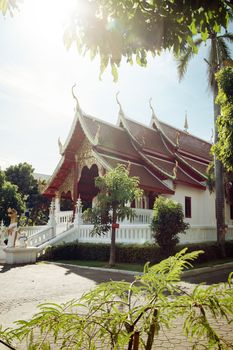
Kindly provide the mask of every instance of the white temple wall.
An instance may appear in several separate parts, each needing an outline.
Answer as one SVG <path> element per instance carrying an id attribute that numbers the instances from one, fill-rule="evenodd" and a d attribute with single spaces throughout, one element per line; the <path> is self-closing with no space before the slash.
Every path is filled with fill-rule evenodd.
<path id="1" fill-rule="evenodd" d="M 211 195 L 208 189 L 204 190 L 197 189 L 182 185 L 177 185 L 175 190 L 175 194 L 168 197 L 182 204 L 183 209 L 185 214 L 185 197 L 191 197 L 191 218 L 185 218 L 185 221 L 193 225 L 212 226 L 216 224 L 215 215 L 215 196 L 213 192 Z"/>

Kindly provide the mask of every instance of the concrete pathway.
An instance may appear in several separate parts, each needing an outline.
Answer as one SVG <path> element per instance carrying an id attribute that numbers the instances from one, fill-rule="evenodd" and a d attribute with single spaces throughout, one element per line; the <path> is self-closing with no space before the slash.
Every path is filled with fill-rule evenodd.
<path id="1" fill-rule="evenodd" d="M 34 265 L 17 266 L 5 265 L 0 265 L 0 323 L 5 328 L 13 325 L 13 321 L 21 319 L 29 319 L 37 310 L 37 305 L 46 302 L 53 302 L 60 303 L 79 298 L 83 293 L 91 289 L 98 283 L 109 280 L 120 280 L 133 281 L 133 275 L 122 272 L 116 272 L 107 270 L 103 271 L 95 269 L 80 268 L 76 266 L 60 265 L 40 262 Z M 174 349 L 178 350 L 189 349 L 193 347 L 182 334 L 181 327 L 182 320 L 176 322 L 175 328 L 168 332 L 167 330 L 161 331 L 155 343 L 154 349 Z M 233 345 L 233 325 L 229 327 L 221 321 L 217 326 Z M 182 281 L 186 288 L 193 288 L 194 285 Z M 7 348 L 0 344 L 0 350 L 6 350 Z M 17 350 L 26 350 L 26 347 L 17 347 Z"/>

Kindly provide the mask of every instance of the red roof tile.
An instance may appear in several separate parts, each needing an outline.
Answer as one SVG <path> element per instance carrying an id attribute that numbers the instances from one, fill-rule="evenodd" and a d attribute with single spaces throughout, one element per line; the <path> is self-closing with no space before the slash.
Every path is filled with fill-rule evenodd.
<path id="1" fill-rule="evenodd" d="M 159 193 L 174 193 L 174 191 L 172 190 L 154 175 L 144 166 L 140 164 L 132 163 L 130 162 L 130 176 L 138 176 L 140 179 L 140 186 L 145 189 L 150 189 L 148 190 L 156 191 Z M 117 166 L 117 164 L 121 164 L 128 165 L 129 163 L 120 159 L 109 157 L 105 155 L 101 154 L 99 154 L 102 159 L 103 159 L 105 163 L 109 164 L 110 167 L 113 168 Z"/>
<path id="2" fill-rule="evenodd" d="M 176 173 L 176 176 L 175 181 L 180 183 L 189 184 L 189 185 L 202 188 L 203 186 L 194 176 L 189 174 L 178 165 Z M 153 164 L 164 172 L 170 175 L 170 176 L 174 176 L 175 174 L 175 169 L 176 165 L 175 161 L 168 161 L 160 159 L 153 157 L 149 156 L 151 157 L 148 157 Z"/>
<path id="3" fill-rule="evenodd" d="M 88 131 L 92 138 L 98 148 L 104 149 L 110 153 L 124 156 L 131 159 L 141 159 L 133 146 L 129 137 L 124 129 L 104 122 L 98 119 L 85 115 L 83 117 L 85 124 L 86 131 Z"/>
<path id="4" fill-rule="evenodd" d="M 212 158 L 210 152 L 211 144 L 206 141 L 202 140 L 201 139 L 183 131 L 173 127 L 165 123 L 161 122 L 160 123 L 160 124 L 166 136 L 175 144 L 176 144 L 177 137 L 178 135 L 179 142 L 179 146 L 178 151 L 185 152 L 186 152 L 191 155 L 196 156 L 200 158 L 205 159 L 210 161 Z"/>
<path id="5" fill-rule="evenodd" d="M 166 158 L 170 158 L 172 157 L 171 152 L 169 152 L 167 148 L 162 139 L 161 135 L 159 131 L 142 125 L 138 123 L 127 118 L 124 118 L 125 125 L 129 133 L 133 136 L 143 149 L 145 153 L 151 153 L 159 155 Z"/>

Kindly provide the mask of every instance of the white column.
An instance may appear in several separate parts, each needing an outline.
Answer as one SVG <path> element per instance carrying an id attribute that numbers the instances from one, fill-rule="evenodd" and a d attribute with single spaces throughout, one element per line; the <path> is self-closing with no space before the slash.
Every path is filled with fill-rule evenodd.
<path id="1" fill-rule="evenodd" d="M 61 193 L 57 192 L 55 194 L 55 213 L 59 213 L 60 211 L 60 194 Z"/>
<path id="2" fill-rule="evenodd" d="M 3 220 L 1 221 L 0 230 L 0 245 L 3 245 L 4 243 L 5 233 L 6 227 L 4 225 Z"/>
<path id="3" fill-rule="evenodd" d="M 82 215 L 82 202 L 80 197 L 80 195 L 78 199 L 77 199 L 75 211 L 74 226 L 78 226 L 82 224 L 83 224 Z"/>
<path id="4" fill-rule="evenodd" d="M 53 198 L 50 205 L 49 214 L 49 218 L 48 225 L 52 227 L 53 229 L 53 233 L 55 237 L 56 234 L 56 226 L 57 222 L 56 224 L 55 209 L 55 201 Z"/>

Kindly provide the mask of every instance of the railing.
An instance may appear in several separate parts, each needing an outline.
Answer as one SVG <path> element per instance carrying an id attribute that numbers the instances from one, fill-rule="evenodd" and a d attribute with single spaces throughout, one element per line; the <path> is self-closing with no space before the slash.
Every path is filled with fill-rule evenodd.
<path id="1" fill-rule="evenodd" d="M 132 243 L 141 244 L 147 242 L 151 242 L 151 233 L 150 229 L 148 225 L 128 225 L 120 224 L 120 228 L 116 230 L 116 243 Z M 110 243 L 111 239 L 111 234 L 110 230 L 107 234 L 99 236 L 90 236 L 90 232 L 93 227 L 92 225 L 81 225 L 77 231 L 77 238 L 79 242 L 85 242 L 102 243 L 100 242 Z"/>
<path id="2" fill-rule="evenodd" d="M 72 223 L 73 213 L 73 211 L 62 211 L 57 213 L 56 212 L 56 217 L 57 229 L 56 227 L 57 234 L 59 234 L 68 229 Z"/>
<path id="3" fill-rule="evenodd" d="M 61 211 L 57 213 L 56 214 L 56 220 L 58 225 L 62 224 L 66 224 L 71 222 L 73 217 L 73 211 Z"/>
<path id="4" fill-rule="evenodd" d="M 131 218 L 130 223 L 148 224 L 150 224 L 152 220 L 153 214 L 153 210 L 147 209 L 141 209 L 137 208 L 135 209 L 136 215 L 132 220 Z M 123 222 L 124 224 L 124 221 Z"/>
<path id="5" fill-rule="evenodd" d="M 135 244 L 154 243 L 153 233 L 151 231 L 149 225 L 137 224 L 131 224 L 127 225 L 121 223 L 119 229 L 116 229 L 116 243 L 123 243 L 128 244 L 132 243 Z M 94 225 L 81 225 L 77 227 L 73 227 L 62 233 L 58 235 L 52 240 L 51 244 L 58 244 L 62 242 L 72 242 L 77 240 L 80 242 L 105 243 L 110 243 L 111 239 L 111 231 L 104 235 L 98 236 L 91 236 L 90 233 Z M 186 232 L 186 234 L 179 234 L 180 244 L 190 243 L 211 242 L 216 242 L 216 228 L 212 226 L 199 226 L 191 226 Z M 233 226 L 229 226 L 228 231 L 226 236 L 226 240 L 233 239 Z"/>
<path id="6" fill-rule="evenodd" d="M 48 227 L 46 225 L 43 225 L 39 226 L 29 226 L 19 227 L 20 231 L 25 233 L 25 234 L 28 238 L 43 230 Z"/>
<path id="7" fill-rule="evenodd" d="M 27 245 L 33 247 L 37 247 L 46 242 L 50 241 L 54 236 L 54 228 L 52 227 L 46 227 L 46 228 L 30 236 L 27 241 Z"/>

